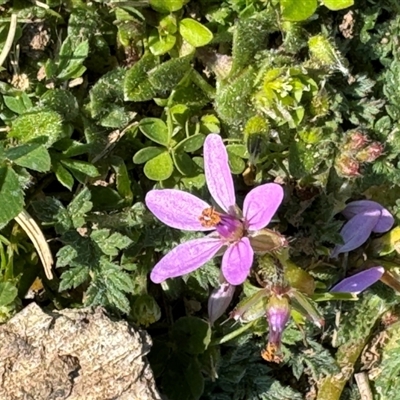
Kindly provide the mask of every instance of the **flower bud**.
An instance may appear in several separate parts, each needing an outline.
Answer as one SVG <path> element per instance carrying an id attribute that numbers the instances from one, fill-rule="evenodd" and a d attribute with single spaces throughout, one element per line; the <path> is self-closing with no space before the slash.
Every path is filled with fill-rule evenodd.
<path id="1" fill-rule="evenodd" d="M 374 142 L 359 152 L 357 153 L 356 158 L 361 162 L 372 162 L 374 161 L 382 155 L 384 147 L 381 143 L 377 142 Z"/>
<path id="2" fill-rule="evenodd" d="M 209 298 L 208 303 L 208 312 L 210 323 L 212 326 L 216 320 L 224 314 L 230 303 L 233 297 L 235 290 L 235 286 L 230 284 L 227 282 L 223 282 L 218 287 L 213 290 Z"/>
<path id="3" fill-rule="evenodd" d="M 362 133 L 358 131 L 354 131 L 356 132 L 353 132 L 349 135 L 348 140 L 346 144 L 346 148 L 353 151 L 357 150 L 361 150 L 369 141 L 368 137 Z"/>
<path id="4" fill-rule="evenodd" d="M 157 303 L 153 297 L 147 294 L 143 294 L 136 298 L 132 305 L 130 314 L 136 323 L 145 327 L 147 327 L 153 323 L 157 322 L 161 316 L 161 312 L 159 307 Z"/>
<path id="5" fill-rule="evenodd" d="M 337 171 L 341 176 L 348 177 L 357 177 L 361 175 L 359 170 L 360 168 L 360 164 L 358 161 L 347 155 L 342 155 L 336 160 L 335 164 L 337 169 Z"/>
<path id="6" fill-rule="evenodd" d="M 269 337 L 268 341 L 279 349 L 281 344 L 281 339 L 283 332 L 290 317 L 290 308 L 288 299 L 285 297 L 271 296 L 268 303 L 267 310 L 267 317 L 269 328 Z"/>

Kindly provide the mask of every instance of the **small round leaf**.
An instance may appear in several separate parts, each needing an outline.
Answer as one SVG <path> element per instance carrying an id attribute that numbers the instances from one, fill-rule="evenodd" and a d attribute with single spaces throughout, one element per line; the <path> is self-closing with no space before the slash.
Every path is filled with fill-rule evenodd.
<path id="1" fill-rule="evenodd" d="M 183 140 L 177 145 L 176 150 L 182 150 L 186 152 L 192 152 L 196 151 L 202 147 L 205 139 L 205 136 L 202 134 L 195 134 L 195 135 L 188 137 Z"/>
<path id="2" fill-rule="evenodd" d="M 165 149 L 159 147 L 151 146 L 142 149 L 135 153 L 133 157 L 133 162 L 136 164 L 142 164 L 148 161 L 157 156 L 165 151 Z"/>
<path id="3" fill-rule="evenodd" d="M 282 15 L 285 20 L 290 21 L 302 21 L 308 19 L 312 15 L 313 15 L 317 7 L 317 0 L 303 0 L 300 7 L 298 0 L 280 0 L 282 11 Z"/>
<path id="4" fill-rule="evenodd" d="M 179 27 L 179 31 L 182 37 L 190 44 L 195 47 L 199 47 L 204 46 L 209 43 L 213 39 L 213 35 L 210 30 L 200 23 L 190 18 L 185 18 L 180 21 Z"/>
<path id="5" fill-rule="evenodd" d="M 147 177 L 151 180 L 158 181 L 162 181 L 168 179 L 172 175 L 173 171 L 173 163 L 170 154 L 167 152 L 163 152 L 165 153 L 160 154 L 146 163 L 144 167 L 144 172 Z"/>
<path id="6" fill-rule="evenodd" d="M 141 120 L 139 127 L 142 133 L 151 140 L 157 143 L 162 145 L 167 146 L 169 142 L 169 136 L 168 129 L 164 121 L 160 119 L 156 118 L 145 118 Z"/>

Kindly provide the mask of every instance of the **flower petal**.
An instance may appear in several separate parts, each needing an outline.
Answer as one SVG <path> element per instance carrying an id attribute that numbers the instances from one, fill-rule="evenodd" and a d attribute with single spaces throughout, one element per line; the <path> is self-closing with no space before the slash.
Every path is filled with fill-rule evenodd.
<path id="1" fill-rule="evenodd" d="M 381 278 L 385 271 L 384 267 L 378 266 L 377 267 L 373 267 L 349 277 L 344 279 L 330 290 L 330 292 L 349 292 L 357 294 L 363 291 L 376 282 Z"/>
<path id="2" fill-rule="evenodd" d="M 145 200 L 146 205 L 155 216 L 165 224 L 174 228 L 191 231 L 205 231 L 215 229 L 211 227 L 203 227 L 200 222 L 199 218 L 201 215 L 203 210 L 210 207 L 206 202 L 189 193 L 173 189 L 162 189 L 160 190 L 152 190 L 147 193 Z"/>
<path id="3" fill-rule="evenodd" d="M 160 283 L 169 278 L 172 278 L 184 275 L 195 270 L 213 258 L 218 251 L 224 244 L 220 239 L 205 237 L 203 238 L 188 241 L 179 245 L 173 249 L 159 261 L 153 269 L 150 275 L 151 280 L 155 283 Z"/>
<path id="4" fill-rule="evenodd" d="M 248 225 L 248 229 L 253 230 L 258 230 L 263 228 L 268 225 L 283 199 L 283 190 L 280 185 L 273 183 L 267 183 L 251 190 L 247 195 L 244 201 L 243 209 L 243 213 Z"/>
<path id="5" fill-rule="evenodd" d="M 224 314 L 230 303 L 233 297 L 235 290 L 235 286 L 231 285 L 227 282 L 223 282 L 218 287 L 213 290 L 209 298 L 208 303 L 208 312 L 210 323 L 212 326 L 216 320 Z"/>
<path id="6" fill-rule="evenodd" d="M 234 187 L 231 173 L 228 162 L 228 154 L 220 136 L 216 134 L 209 134 L 206 138 L 204 144 L 204 166 L 207 185 L 210 193 L 219 206 L 226 212 L 233 210 L 236 202 Z"/>
<path id="7" fill-rule="evenodd" d="M 348 252 L 357 248 L 367 241 L 372 231 L 376 225 L 381 215 L 381 210 L 376 210 L 365 211 L 362 213 L 356 215 L 347 222 L 342 229 L 340 233 L 343 239 L 344 244 L 336 246 L 331 255 L 332 258 L 337 257 L 337 255 L 341 253 Z"/>
<path id="8" fill-rule="evenodd" d="M 222 273 L 226 280 L 232 285 L 239 285 L 244 282 L 248 275 L 253 262 L 254 253 L 249 241 L 248 237 L 243 237 L 240 241 L 236 243 L 229 246 L 224 255 L 222 261 Z"/>
<path id="9" fill-rule="evenodd" d="M 366 211 L 377 210 L 381 210 L 381 215 L 376 225 L 372 232 L 381 233 L 385 232 L 391 229 L 394 223 L 394 219 L 390 212 L 377 202 L 368 200 L 361 200 L 359 201 L 355 201 L 348 203 L 342 213 L 347 219 L 351 219 L 353 217 L 358 214 Z"/>

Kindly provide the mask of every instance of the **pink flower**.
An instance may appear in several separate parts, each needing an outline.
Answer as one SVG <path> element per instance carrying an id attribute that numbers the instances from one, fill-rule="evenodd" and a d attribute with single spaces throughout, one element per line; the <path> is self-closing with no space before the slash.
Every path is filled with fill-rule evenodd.
<path id="1" fill-rule="evenodd" d="M 202 200 L 189 193 L 173 189 L 152 190 L 146 196 L 145 201 L 147 206 L 154 215 L 165 224 L 177 229 L 192 231 L 213 231 L 209 235 L 202 238 L 188 241 L 179 245 L 162 258 L 152 270 L 150 277 L 153 282 L 159 283 L 169 278 L 177 277 L 192 272 L 213 258 L 220 250 L 224 251 L 222 262 L 222 273 L 226 281 L 232 285 L 238 285 L 244 282 L 249 272 L 253 262 L 254 252 L 250 242 L 252 232 L 257 231 L 268 225 L 283 199 L 283 190 L 280 185 L 272 183 L 261 185 L 251 190 L 244 199 L 243 214 L 237 209 L 233 182 L 228 163 L 228 156 L 220 136 L 216 134 L 209 134 L 206 139 L 204 145 L 204 165 L 207 184 L 210 194 L 223 212 L 220 212 Z"/>
<path id="2" fill-rule="evenodd" d="M 340 233 L 344 243 L 336 246 L 331 255 L 332 259 L 336 257 L 341 253 L 349 252 L 359 247 L 367 241 L 372 232 L 379 233 L 385 232 L 391 229 L 394 223 L 394 219 L 390 212 L 378 203 L 370 200 L 361 200 L 359 201 L 354 201 L 348 204 L 342 213 L 349 220 L 343 227 Z"/>

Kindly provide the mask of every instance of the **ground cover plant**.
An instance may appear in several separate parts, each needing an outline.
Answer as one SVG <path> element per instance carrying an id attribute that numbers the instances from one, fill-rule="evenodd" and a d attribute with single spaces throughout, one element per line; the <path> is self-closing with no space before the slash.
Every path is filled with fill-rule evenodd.
<path id="1" fill-rule="evenodd" d="M 47 308 L 105 307 L 112 316 L 148 330 L 153 342 L 150 360 L 160 391 L 170 400 L 313 399 L 321 400 L 396 399 L 400 388 L 399 298 L 400 234 L 400 200 L 399 60 L 400 6 L 396 0 L 170 0 L 124 1 L 0 0 L 0 205 L 0 321 L 5 322 L 32 300 Z"/>

